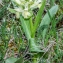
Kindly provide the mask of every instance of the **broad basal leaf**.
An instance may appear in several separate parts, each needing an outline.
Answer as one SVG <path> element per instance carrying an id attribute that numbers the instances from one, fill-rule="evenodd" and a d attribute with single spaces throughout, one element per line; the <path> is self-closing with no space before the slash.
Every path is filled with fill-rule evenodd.
<path id="1" fill-rule="evenodd" d="M 5 63 L 14 63 L 19 59 L 17 58 L 11 57 L 7 59 L 6 58 Z"/>
<path id="2" fill-rule="evenodd" d="M 40 49 L 40 48 L 36 43 L 34 39 L 35 38 L 31 38 L 29 42 L 29 48 L 30 52 L 44 52 L 44 51 Z"/>
<path id="3" fill-rule="evenodd" d="M 48 13 L 46 13 L 46 14 L 43 18 L 38 29 L 39 30 L 43 29 L 42 30 L 42 31 L 41 34 L 42 32 L 42 37 L 45 38 L 46 32 L 51 21 Z M 49 11 L 49 12 L 52 18 L 55 14 L 56 14 L 58 9 L 58 5 L 56 5 L 52 7 Z M 47 26 L 47 27 L 46 28 L 46 26 Z"/>

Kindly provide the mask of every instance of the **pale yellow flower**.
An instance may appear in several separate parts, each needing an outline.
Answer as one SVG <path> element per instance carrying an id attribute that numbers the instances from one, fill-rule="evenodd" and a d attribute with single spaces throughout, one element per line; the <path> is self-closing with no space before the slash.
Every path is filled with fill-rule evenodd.
<path id="1" fill-rule="evenodd" d="M 19 0 L 15 0 L 16 3 L 20 5 L 21 3 L 21 1 Z"/>
<path id="2" fill-rule="evenodd" d="M 26 10 L 25 9 L 22 13 L 22 15 L 26 20 L 26 18 L 30 18 L 32 16 L 31 13 Z"/>
<path id="3" fill-rule="evenodd" d="M 14 3 L 15 1 L 18 5 L 16 9 L 16 7 L 13 9 L 19 13 L 21 13 L 23 17 L 27 19 L 28 18 L 32 16 L 33 15 L 29 12 L 31 11 L 32 13 L 32 10 L 36 8 L 40 8 L 42 3 L 42 0 L 13 0 Z"/>

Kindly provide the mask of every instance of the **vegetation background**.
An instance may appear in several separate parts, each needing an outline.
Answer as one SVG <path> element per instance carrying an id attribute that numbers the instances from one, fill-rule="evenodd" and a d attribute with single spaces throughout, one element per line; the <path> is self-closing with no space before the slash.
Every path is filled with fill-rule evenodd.
<path id="1" fill-rule="evenodd" d="M 51 21 L 47 30 L 47 34 L 46 32 L 45 37 L 42 36 L 42 33 L 44 27 L 46 28 L 47 28 L 46 24 L 45 26 L 43 26 L 43 29 L 41 26 L 37 31 L 36 29 L 35 36 L 35 37 L 37 44 L 40 44 L 39 48 L 40 46 L 45 52 L 38 53 L 34 52 L 34 53 L 29 52 L 29 46 L 28 41 L 24 32 L 23 27 L 20 27 L 23 25 L 20 23 L 20 19 L 16 18 L 17 17 L 14 13 L 8 12 L 10 11 L 6 9 L 9 8 L 14 8 L 12 1 L 13 0 L 0 0 L 0 63 L 63 63 L 63 0 L 47 0 L 43 13 L 42 17 L 42 19 L 44 15 L 48 12 L 50 11 L 48 10 L 57 4 L 59 7 L 58 11 L 57 12 L 53 18 L 51 18 L 50 14 L 49 17 Z M 33 10 L 33 18 L 34 20 L 36 16 L 39 9 L 37 8 Z M 39 62 L 34 62 L 37 60 Z M 45 19 L 48 20 L 48 19 L 49 18 Z M 39 58 L 36 57 L 39 56 Z M 53 11 L 54 13 L 54 10 Z"/>

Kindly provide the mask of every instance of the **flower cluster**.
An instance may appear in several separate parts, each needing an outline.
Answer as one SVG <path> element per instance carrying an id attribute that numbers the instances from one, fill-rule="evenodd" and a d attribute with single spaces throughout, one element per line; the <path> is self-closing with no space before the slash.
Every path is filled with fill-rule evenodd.
<path id="1" fill-rule="evenodd" d="M 21 13 L 24 18 L 27 19 L 29 18 L 33 15 L 32 10 L 36 8 L 40 8 L 42 1 L 43 0 L 12 0 L 12 2 L 16 4 L 17 7 L 14 8 L 15 11 Z"/>

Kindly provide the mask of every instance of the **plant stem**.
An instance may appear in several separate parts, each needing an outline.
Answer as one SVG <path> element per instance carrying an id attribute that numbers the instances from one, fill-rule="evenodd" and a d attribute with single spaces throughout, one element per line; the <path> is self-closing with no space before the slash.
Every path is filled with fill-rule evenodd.
<path id="1" fill-rule="evenodd" d="M 39 54 L 34 54 L 33 61 L 33 63 L 38 63 L 39 58 Z"/>
<path id="2" fill-rule="evenodd" d="M 32 19 L 31 17 L 29 22 L 30 24 L 30 25 L 31 37 L 32 37 L 33 28 L 33 24 Z"/>
<path id="3" fill-rule="evenodd" d="M 35 33 L 41 21 L 42 15 L 44 8 L 46 1 L 47 0 L 44 0 L 42 3 L 42 4 L 37 14 L 34 25 L 32 36 L 34 37 L 35 35 Z"/>

